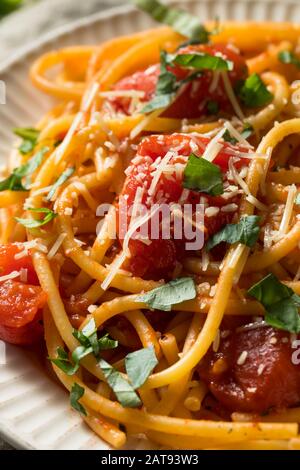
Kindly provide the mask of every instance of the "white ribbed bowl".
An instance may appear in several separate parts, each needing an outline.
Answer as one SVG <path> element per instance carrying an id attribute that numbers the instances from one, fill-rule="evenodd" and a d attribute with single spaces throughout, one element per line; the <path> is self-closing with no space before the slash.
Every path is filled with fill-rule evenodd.
<path id="1" fill-rule="evenodd" d="M 3 352 L 4 343 L 0 342 L 0 433 L 16 447 L 28 449 L 108 449 L 109 447 L 89 430 L 78 415 L 69 408 L 68 396 L 61 387 L 50 379 L 28 353 L 19 348 L 7 344 L 5 358 Z M 7 105 L 0 105 L 0 163 L 4 161 L 8 154 L 13 141 L 12 128 L 18 126 L 32 126 L 49 107 L 49 99 L 33 88 L 27 77 L 29 66 L 36 57 L 49 50 L 75 44 L 90 44 L 99 43 L 115 35 L 121 35 L 151 27 L 153 23 L 146 14 L 129 7 L 119 7 L 104 13 L 95 15 L 63 28 L 16 52 L 0 70 L 0 79 L 6 83 Z M 241 20 L 300 21 L 300 2 L 291 0 L 186 0 L 178 3 L 198 15 L 201 21 L 218 17 L 222 20 L 230 19 Z M 149 445 L 144 441 L 130 441 L 128 448 L 144 448 Z"/>

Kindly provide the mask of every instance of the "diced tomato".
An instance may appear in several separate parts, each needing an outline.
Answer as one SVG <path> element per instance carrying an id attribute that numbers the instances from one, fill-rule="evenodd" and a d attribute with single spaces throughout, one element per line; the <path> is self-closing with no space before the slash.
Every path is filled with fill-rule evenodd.
<path id="1" fill-rule="evenodd" d="M 170 135 L 153 135 L 144 138 L 138 147 L 137 154 L 143 156 L 149 156 L 154 160 L 159 157 L 164 157 L 168 151 L 174 149 L 178 150 L 179 155 L 188 156 L 193 152 L 197 155 L 201 156 L 211 139 L 207 137 L 191 135 L 192 134 L 185 134 L 175 133 Z M 246 152 L 249 150 L 242 146 L 234 146 L 228 142 L 224 142 L 223 147 L 214 159 L 213 163 L 219 166 L 224 173 L 228 168 L 229 160 L 237 150 L 240 152 Z M 249 163 L 249 160 L 241 159 L 235 162 L 235 167 L 238 168 Z M 198 147 L 198 151 L 194 151 L 195 143 Z"/>
<path id="2" fill-rule="evenodd" d="M 230 101 L 224 87 L 222 79 L 219 80 L 215 87 L 211 87 L 214 74 L 210 71 L 203 71 L 200 77 L 185 85 L 185 87 L 174 102 L 163 115 L 172 118 L 197 118 L 208 113 L 207 104 L 211 100 L 217 103 L 220 110 L 225 111 L 230 111 L 232 110 Z M 247 73 L 247 67 L 245 61 L 238 53 L 228 46 L 218 44 L 214 45 L 198 45 L 190 46 L 180 49 L 178 53 L 183 54 L 198 52 L 207 53 L 211 55 L 220 55 L 224 58 L 233 62 L 234 67 L 232 71 L 228 72 L 230 83 L 234 86 L 238 80 L 246 77 Z M 114 90 L 134 90 L 143 91 L 145 95 L 142 101 L 148 102 L 152 99 L 155 93 L 160 68 L 158 64 L 141 71 L 139 71 L 128 77 L 124 78 L 114 85 Z M 115 106 L 117 110 L 129 114 L 130 112 L 130 100 L 126 98 L 115 98 L 111 101 Z M 172 69 L 178 79 L 182 79 L 186 77 L 188 73 L 187 69 L 177 66 Z"/>
<path id="3" fill-rule="evenodd" d="M 210 351 L 200 363 L 198 367 L 198 372 L 202 380 L 206 382 L 211 392 L 221 404 L 229 410 L 242 411 L 256 413 L 264 413 L 272 408 L 277 409 L 297 405 L 300 401 L 300 365 L 293 364 L 292 357 L 294 350 L 291 346 L 290 337 L 288 333 L 268 327 L 260 327 L 252 330 L 232 330 L 229 336 L 222 340 L 218 352 Z"/>
<path id="4" fill-rule="evenodd" d="M 47 300 L 47 295 L 42 291 L 41 287 L 25 284 L 11 280 L 0 283 L 0 339 L 15 344 L 30 344 L 40 339 L 42 332 L 42 328 L 39 322 L 41 318 L 40 312 Z"/>
<path id="5" fill-rule="evenodd" d="M 123 202 L 125 199 L 127 212 L 133 205 L 138 188 L 143 188 L 141 203 L 149 209 L 153 203 L 163 201 L 168 204 L 176 203 L 180 200 L 183 190 L 182 182 L 183 178 L 183 171 L 169 174 L 162 173 L 156 186 L 154 195 L 149 197 L 149 191 L 156 169 L 154 163 L 159 157 L 163 158 L 168 151 L 176 149 L 176 151 L 169 161 L 170 165 L 181 164 L 181 171 L 186 164 L 189 155 L 193 152 L 200 156 L 211 139 L 193 136 L 186 134 L 174 134 L 170 135 L 150 136 L 145 138 L 138 147 L 137 154 L 127 172 L 128 175 L 121 194 Z M 131 239 L 129 245 L 131 256 L 127 261 L 126 268 L 136 275 L 151 279 L 166 279 L 171 277 L 177 262 L 183 258 L 185 251 L 184 247 L 185 243 L 184 239 L 177 240 L 172 238 L 166 240 L 161 236 L 156 240 L 152 239 L 150 243 L 144 243 L 137 239 Z M 185 202 L 191 204 L 193 208 L 203 200 L 208 207 L 212 206 L 220 209 L 229 203 L 238 203 L 240 198 L 236 196 L 229 200 L 220 196 L 212 196 L 194 191 L 190 191 Z M 218 231 L 224 225 L 231 222 L 236 211 L 230 212 L 219 210 L 216 215 L 211 216 L 207 215 L 204 219 L 205 229 L 205 238 Z M 234 148 L 225 142 L 223 148 L 215 158 L 214 163 L 220 166 L 221 170 L 225 173 L 228 168 L 228 159 L 233 156 Z M 119 226 L 119 237 L 121 242 L 127 230 L 122 230 Z M 120 214 L 126 213 L 120 201 L 119 208 Z M 249 161 L 244 159 L 236 165 L 247 165 Z M 128 216 L 126 221 L 127 227 L 131 216 Z"/>
<path id="6" fill-rule="evenodd" d="M 15 254 L 16 255 L 24 250 L 24 245 L 21 243 L 13 243 L 5 245 L 0 245 L 0 277 L 9 274 L 14 271 L 20 271 L 20 268 L 27 269 L 27 280 L 29 284 L 38 285 L 39 283 L 37 276 L 35 272 L 30 254 L 24 256 L 18 259 L 15 258 Z"/>

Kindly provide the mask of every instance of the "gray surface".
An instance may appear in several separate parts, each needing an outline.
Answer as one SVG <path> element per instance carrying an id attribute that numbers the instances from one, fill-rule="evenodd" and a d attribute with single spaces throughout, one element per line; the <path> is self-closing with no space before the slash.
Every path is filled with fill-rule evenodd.
<path id="1" fill-rule="evenodd" d="M 0 22 L 0 62 L 8 58 L 17 48 L 26 44 L 46 33 L 58 27 L 83 17 L 123 3 L 128 3 L 128 0 L 44 0 L 32 6 L 29 6 L 9 16 Z M 12 447 L 4 442 L 0 436 L 0 451 L 5 450 L 12 450 Z"/>

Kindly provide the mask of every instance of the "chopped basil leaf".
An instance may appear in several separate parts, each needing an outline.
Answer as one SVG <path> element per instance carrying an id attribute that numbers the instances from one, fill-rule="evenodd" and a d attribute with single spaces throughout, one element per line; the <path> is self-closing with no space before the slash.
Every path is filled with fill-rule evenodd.
<path id="1" fill-rule="evenodd" d="M 298 193 L 295 198 L 294 204 L 295 203 L 296 205 L 300 205 L 300 193 Z"/>
<path id="2" fill-rule="evenodd" d="M 63 349 L 59 347 L 58 349 L 57 347 L 57 358 L 49 358 L 49 360 L 55 364 L 58 367 L 65 373 L 70 376 L 74 375 L 77 371 L 79 368 L 79 361 L 75 361 L 75 365 L 74 363 L 73 365 L 69 358 L 67 352 Z"/>
<path id="3" fill-rule="evenodd" d="M 155 353 L 154 346 L 148 347 L 128 354 L 125 358 L 125 366 L 128 377 L 133 388 L 136 389 L 140 388 L 146 381 L 151 373 L 158 363 Z"/>
<path id="4" fill-rule="evenodd" d="M 44 147 L 36 153 L 33 157 L 28 160 L 28 162 L 13 170 L 12 174 L 4 180 L 0 182 L 0 192 L 5 190 L 18 191 L 27 191 L 27 188 L 23 185 L 22 180 L 23 177 L 29 176 L 35 172 L 42 162 L 43 158 L 45 154 L 49 149 L 48 147 Z"/>
<path id="5" fill-rule="evenodd" d="M 184 301 L 194 299 L 196 296 L 196 291 L 195 284 L 193 279 L 188 277 L 184 277 L 182 278 L 174 279 L 168 283 L 163 285 L 137 297 L 137 300 L 144 302 L 151 308 L 166 311 L 170 311 L 173 305 L 180 303 Z"/>
<path id="6" fill-rule="evenodd" d="M 286 50 L 287 51 L 282 51 L 278 53 L 278 58 L 282 63 L 287 64 L 292 64 L 296 66 L 298 68 L 300 68 L 300 60 L 293 52 Z"/>
<path id="7" fill-rule="evenodd" d="M 233 68 L 233 61 L 226 60 L 220 57 L 205 53 L 188 53 L 186 54 L 181 54 L 177 55 L 174 59 L 174 63 L 183 67 L 191 68 L 199 70 L 218 70 L 231 71 Z"/>
<path id="8" fill-rule="evenodd" d="M 242 137 L 247 140 L 253 133 L 254 131 L 254 129 L 252 125 L 248 123 L 246 123 L 245 122 L 244 127 L 241 133 Z"/>
<path id="9" fill-rule="evenodd" d="M 228 128 L 223 135 L 222 138 L 223 136 L 224 141 L 231 143 L 233 145 L 234 145 L 238 142 L 236 138 L 232 137 L 232 136 L 229 131 Z"/>
<path id="10" fill-rule="evenodd" d="M 236 224 L 228 224 L 222 228 L 219 232 L 215 233 L 208 241 L 206 245 L 206 250 L 209 251 L 214 247 L 222 242 L 226 242 L 232 244 L 239 242 L 249 247 L 253 247 L 257 241 L 259 234 L 259 226 L 260 216 L 246 216 L 241 218 L 240 222 Z"/>
<path id="11" fill-rule="evenodd" d="M 207 110 L 210 115 L 214 115 L 218 114 L 219 110 L 219 103 L 217 101 L 209 100 L 207 103 L 206 108 L 207 106 Z"/>
<path id="12" fill-rule="evenodd" d="M 79 346 L 73 351 L 72 355 L 72 359 L 74 362 L 74 363 L 79 365 L 80 361 L 85 357 L 93 352 L 93 348 L 91 347 L 88 348 L 84 346 Z"/>
<path id="13" fill-rule="evenodd" d="M 48 208 L 29 208 L 28 211 L 45 214 L 44 218 L 39 220 L 35 219 L 26 219 L 15 217 L 15 220 L 19 223 L 27 228 L 35 228 L 43 226 L 47 224 L 54 219 L 57 215 L 55 212 Z"/>
<path id="14" fill-rule="evenodd" d="M 79 385 L 75 382 L 71 389 L 70 398 L 70 402 L 72 407 L 77 411 L 83 415 L 87 416 L 87 413 L 84 407 L 80 404 L 78 400 L 83 397 L 83 396 L 85 392 L 84 388 Z"/>
<path id="15" fill-rule="evenodd" d="M 241 133 L 241 135 L 244 139 L 248 139 L 252 134 L 254 129 L 253 128 L 250 124 L 246 123 L 245 123 L 244 127 Z M 236 145 L 238 142 L 238 140 L 232 136 L 228 130 L 227 129 L 223 135 L 223 139 L 228 142 L 232 144 L 232 145 Z"/>
<path id="16" fill-rule="evenodd" d="M 171 104 L 180 85 L 177 82 L 177 78 L 172 72 L 168 70 L 167 66 L 171 64 L 172 58 L 174 56 L 168 55 L 165 51 L 161 51 L 160 56 L 160 74 L 157 82 L 155 96 L 141 111 L 143 113 L 148 113 L 153 111 L 157 109 L 162 109 L 167 107 Z"/>
<path id="17" fill-rule="evenodd" d="M 88 351 L 85 355 L 89 354 L 93 351 L 94 356 L 98 357 L 100 350 L 104 350 L 113 349 L 118 347 L 118 342 L 110 338 L 109 338 L 108 334 L 104 335 L 102 338 L 98 339 L 97 334 L 97 328 L 94 319 L 91 319 L 85 326 L 82 330 L 73 330 L 73 335 L 81 344 L 74 352 L 78 349 L 77 353 L 80 355 L 83 354 L 83 350 L 78 348 L 84 348 Z"/>
<path id="18" fill-rule="evenodd" d="M 189 189 L 196 190 L 194 191 L 203 192 L 215 196 L 221 195 L 223 192 L 223 183 L 222 172 L 218 166 L 202 158 L 197 157 L 195 154 L 191 154 L 189 158 L 188 162 L 185 168 L 184 174 L 183 187 Z"/>
<path id="19" fill-rule="evenodd" d="M 208 43 L 210 33 L 200 23 L 197 17 L 182 10 L 170 7 L 163 4 L 156 0 L 134 0 L 134 2 L 139 8 L 148 13 L 157 21 L 171 26 L 174 30 L 186 37 L 198 40 L 199 43 Z"/>
<path id="20" fill-rule="evenodd" d="M 127 380 L 123 378 L 120 372 L 118 371 L 103 359 L 100 359 L 98 363 L 109 385 L 112 389 L 121 405 L 125 407 L 133 408 L 141 406 L 141 401 L 139 397 Z"/>
<path id="21" fill-rule="evenodd" d="M 69 167 L 64 171 L 53 185 L 48 194 L 46 199 L 49 201 L 51 200 L 55 193 L 58 188 L 65 183 L 70 176 L 74 173 L 75 169 L 74 167 Z"/>
<path id="22" fill-rule="evenodd" d="M 1 17 L 13 11 L 19 7 L 23 2 L 23 0 L 1 0 L 0 5 L 0 17 Z"/>
<path id="23" fill-rule="evenodd" d="M 23 140 L 19 148 L 19 151 L 24 155 L 31 152 L 34 148 L 36 145 L 40 132 L 39 130 L 32 128 L 16 128 L 15 127 L 14 132 L 17 136 L 22 138 Z"/>
<path id="24" fill-rule="evenodd" d="M 288 331 L 294 333 L 300 333 L 300 319 L 299 315 L 300 297 L 291 289 L 287 286 L 281 283 L 273 274 L 269 274 L 264 278 L 249 289 L 248 294 L 258 300 L 266 309 L 265 321 L 270 325 L 276 328 Z"/>
<path id="25" fill-rule="evenodd" d="M 239 82 L 237 86 L 237 93 L 242 102 L 247 106 L 251 108 L 260 107 L 268 103 L 272 100 L 273 96 L 268 90 L 266 86 L 258 74 L 255 73 L 251 75 L 244 81 Z"/>

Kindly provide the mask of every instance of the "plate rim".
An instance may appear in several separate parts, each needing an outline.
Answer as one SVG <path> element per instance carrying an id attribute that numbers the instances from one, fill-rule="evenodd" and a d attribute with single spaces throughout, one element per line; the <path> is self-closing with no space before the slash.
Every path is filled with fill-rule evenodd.
<path id="1" fill-rule="evenodd" d="M 134 5 L 127 4 L 107 8 L 105 11 L 95 13 L 73 21 L 67 24 L 55 28 L 51 31 L 42 35 L 28 44 L 20 47 L 7 59 L 0 61 L 0 79 L 2 74 L 9 73 L 10 69 L 17 65 L 21 61 L 25 60 L 29 55 L 37 53 L 39 49 L 46 47 L 54 41 L 59 40 L 65 36 L 70 35 L 83 28 L 86 28 L 90 25 L 94 25 L 99 22 L 100 23 L 108 19 L 112 20 L 119 16 L 124 16 L 139 11 Z M 38 450 L 27 441 L 24 435 L 17 435 L 4 421 L 0 421 L 0 437 L 17 450 Z M 296 5 L 300 8 L 298 1 L 294 0 L 285 0 L 284 3 L 287 8 L 290 5 Z M 202 3 L 207 3 L 211 0 L 185 0 L 186 4 L 192 4 L 197 2 Z M 269 4 L 276 3 L 280 3 L 279 0 L 255 0 L 259 3 L 265 3 Z M 178 0 L 166 0 L 170 3 L 178 3 Z M 251 0 L 238 0 L 249 4 Z M 232 0 L 221 0 L 226 3 Z"/>

